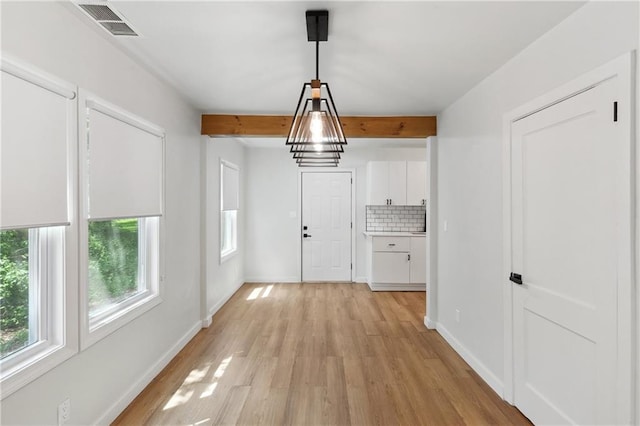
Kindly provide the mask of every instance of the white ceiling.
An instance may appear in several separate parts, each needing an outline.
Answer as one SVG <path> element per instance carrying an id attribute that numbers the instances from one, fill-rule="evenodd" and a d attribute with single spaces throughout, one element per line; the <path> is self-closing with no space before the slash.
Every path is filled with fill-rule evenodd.
<path id="1" fill-rule="evenodd" d="M 293 114 L 303 82 L 310 80 L 315 75 L 314 44 L 306 41 L 305 11 L 309 9 L 329 9 L 329 42 L 320 45 L 320 79 L 329 83 L 339 112 L 343 115 L 421 115 L 438 113 L 492 72 L 583 4 L 579 2 L 453 2 L 449 1 L 415 2 L 349 2 L 297 1 L 280 2 L 206 1 L 108 1 L 110 5 L 123 16 L 142 36 L 137 38 L 119 38 L 117 42 L 137 58 L 173 84 L 202 112 L 217 113 Z"/>

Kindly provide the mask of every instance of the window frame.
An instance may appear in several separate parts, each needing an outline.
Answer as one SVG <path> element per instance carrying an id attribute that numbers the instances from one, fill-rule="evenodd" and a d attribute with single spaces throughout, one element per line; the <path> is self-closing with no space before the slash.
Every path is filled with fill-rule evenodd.
<path id="1" fill-rule="evenodd" d="M 163 129 L 99 98 L 86 90 L 80 89 L 79 94 L 80 109 L 83 113 L 78 121 L 78 130 L 80 137 L 79 162 L 80 178 L 79 263 L 79 286 L 80 306 L 79 313 L 80 349 L 84 350 L 91 346 L 161 303 L 163 299 L 164 289 L 164 216 L 138 217 L 134 216 L 130 218 L 144 219 L 145 227 L 144 232 L 147 252 L 151 251 L 155 252 L 154 256 L 145 256 L 146 268 L 145 278 L 148 286 L 146 291 L 123 301 L 107 311 L 96 316 L 96 320 L 91 318 L 88 303 L 88 273 L 89 257 L 88 253 L 89 221 L 89 209 L 88 148 L 87 141 L 90 136 L 87 127 L 88 109 L 94 109 L 111 117 L 160 137 L 162 141 L 162 211 L 165 212 L 165 181 L 166 137 Z"/>
<path id="2" fill-rule="evenodd" d="M 41 279 L 39 293 L 41 311 L 37 321 L 41 332 L 39 341 L 0 360 L 0 374 L 1 400 L 6 398 L 21 388 L 72 357 L 79 352 L 78 337 L 78 232 L 76 208 L 78 189 L 77 169 L 78 161 L 77 115 L 78 109 L 77 96 L 78 90 L 76 86 L 35 68 L 6 54 L 2 54 L 0 61 L 0 69 L 5 72 L 65 98 L 66 98 L 67 164 L 66 176 L 68 196 L 68 206 L 67 211 L 68 223 L 49 227 L 39 227 L 27 226 L 16 229 L 29 229 L 30 260 L 29 258 L 30 279 Z M 39 262 L 31 258 L 32 251 L 40 258 Z M 41 257 L 46 255 L 46 263 Z M 32 261 L 36 265 L 32 271 Z"/>
<path id="3" fill-rule="evenodd" d="M 219 163 L 219 219 L 218 223 L 219 229 L 219 242 L 218 246 L 219 256 L 219 263 L 221 264 L 236 256 L 239 252 L 239 229 L 238 225 L 240 212 L 239 203 L 237 209 L 228 211 L 236 211 L 234 237 L 235 235 L 234 248 L 223 253 L 222 248 L 223 238 L 222 240 L 223 230 L 223 212 L 226 210 L 223 210 L 224 188 L 224 166 L 236 170 L 238 173 L 238 187 L 236 188 L 238 200 L 239 200 L 240 190 L 240 168 L 236 164 L 220 158 Z"/>

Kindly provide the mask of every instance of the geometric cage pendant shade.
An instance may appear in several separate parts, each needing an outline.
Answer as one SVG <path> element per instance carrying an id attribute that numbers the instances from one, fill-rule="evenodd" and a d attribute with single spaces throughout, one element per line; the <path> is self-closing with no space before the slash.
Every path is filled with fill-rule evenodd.
<path id="1" fill-rule="evenodd" d="M 319 65 L 319 41 L 326 41 L 328 37 L 328 11 L 306 11 L 308 40 L 316 42 L 316 78 L 309 83 L 304 83 L 286 141 L 286 146 L 290 146 L 290 152 L 299 167 L 336 167 L 347 143 L 343 130 L 328 83 L 321 82 L 318 77 Z"/>

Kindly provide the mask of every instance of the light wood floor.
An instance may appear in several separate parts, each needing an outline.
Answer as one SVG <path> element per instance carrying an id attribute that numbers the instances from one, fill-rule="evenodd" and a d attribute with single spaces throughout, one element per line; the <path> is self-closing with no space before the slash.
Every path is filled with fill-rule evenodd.
<path id="1" fill-rule="evenodd" d="M 447 344 L 437 332 L 424 327 L 425 295 L 420 292 L 370 292 L 366 284 L 245 284 L 215 316 L 211 327 L 201 331 L 114 422 L 118 425 L 161 424 L 371 425 L 530 424 L 520 412 L 500 399 Z"/>

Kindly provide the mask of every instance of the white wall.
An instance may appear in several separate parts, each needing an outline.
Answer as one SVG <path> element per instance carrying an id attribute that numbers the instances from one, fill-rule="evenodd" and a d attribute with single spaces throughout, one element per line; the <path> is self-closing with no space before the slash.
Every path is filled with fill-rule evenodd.
<path id="1" fill-rule="evenodd" d="M 246 259 L 245 274 L 247 281 L 289 281 L 294 282 L 300 280 L 300 234 L 297 215 L 300 209 L 298 198 L 298 168 L 288 152 L 283 140 L 281 148 L 252 148 L 247 150 L 247 181 L 246 196 L 247 206 L 246 229 Z M 424 148 L 353 148 L 348 145 L 338 168 L 355 168 L 356 218 L 354 226 L 356 233 L 356 258 L 354 262 L 354 279 L 363 282 L 366 276 L 365 241 L 363 234 L 365 227 L 366 173 L 366 162 L 374 160 L 426 160 L 426 139 Z"/>
<path id="2" fill-rule="evenodd" d="M 244 282 L 245 238 L 246 201 L 244 197 L 246 181 L 245 148 L 238 140 L 230 138 L 210 138 L 203 135 L 202 140 L 203 157 L 206 161 L 206 166 L 203 171 L 203 184 L 205 207 L 202 213 L 205 217 L 205 245 L 204 260 L 206 281 L 205 285 L 206 297 L 206 307 L 204 319 L 206 325 L 214 313 L 227 301 Z M 232 163 L 240 168 L 240 203 L 237 221 L 238 229 L 238 250 L 236 255 L 220 263 L 220 163 L 221 159 Z"/>
<path id="3" fill-rule="evenodd" d="M 631 50 L 638 48 L 638 3 L 590 2 L 532 44 L 441 113 L 438 118 L 438 195 L 439 199 L 438 268 L 438 315 L 439 329 L 458 344 L 458 348 L 496 390 L 501 393 L 503 374 L 503 325 L 502 272 L 502 126 L 503 114 L 540 95 Z M 455 309 L 462 311 L 460 324 L 455 321 Z M 443 231 L 444 220 L 448 222 L 448 232 Z"/>
<path id="4" fill-rule="evenodd" d="M 199 115 L 175 91 L 140 67 L 112 44 L 100 30 L 80 21 L 67 5 L 50 2 L 29 3 L 21 2 L 2 2 L 2 51 L 52 74 L 93 92 L 100 97 L 166 129 L 166 278 L 164 284 L 164 301 L 158 306 L 3 400 L 0 424 L 57 424 L 57 405 L 68 397 L 71 401 L 71 424 L 92 424 L 110 422 L 173 355 L 200 327 L 200 253 L 199 248 L 200 226 Z"/>

